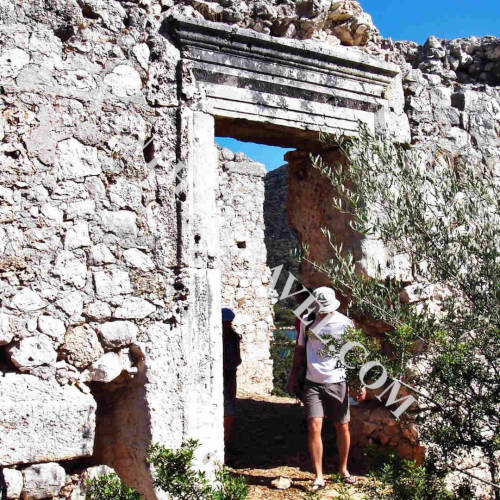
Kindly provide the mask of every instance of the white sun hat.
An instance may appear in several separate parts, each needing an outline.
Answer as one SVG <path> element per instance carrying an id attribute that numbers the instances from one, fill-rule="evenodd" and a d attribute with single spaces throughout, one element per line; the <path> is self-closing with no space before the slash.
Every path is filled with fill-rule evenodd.
<path id="1" fill-rule="evenodd" d="M 318 306 L 317 313 L 322 314 L 330 313 L 335 312 L 339 308 L 340 304 L 336 297 L 335 292 L 332 288 L 326 287 L 319 287 L 312 292 Z"/>

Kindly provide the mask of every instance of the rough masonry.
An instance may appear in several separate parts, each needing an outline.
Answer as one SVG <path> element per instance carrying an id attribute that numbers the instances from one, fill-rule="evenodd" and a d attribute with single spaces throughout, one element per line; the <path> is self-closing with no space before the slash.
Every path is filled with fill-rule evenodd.
<path id="1" fill-rule="evenodd" d="M 49 0 L 43 3 L 11 0 L 0 5 L 0 300 L 0 398 L 6 405 L 0 417 L 0 459 L 10 498 L 82 497 L 84 480 L 105 464 L 114 468 L 125 482 L 151 499 L 156 498 L 150 471 L 144 461 L 146 445 L 152 441 L 176 448 L 188 436 L 201 441 L 198 465 L 211 471 L 215 462 L 223 460 L 221 335 L 220 312 L 222 298 L 235 306 L 258 290 L 262 303 L 255 302 L 256 331 L 251 331 L 253 320 L 240 323 L 252 343 L 246 344 L 247 368 L 242 369 L 242 384 L 268 391 L 270 368 L 267 352 L 271 322 L 262 229 L 263 170 L 243 159 L 219 157 L 213 139 L 216 133 L 294 147 L 305 151 L 318 150 L 317 131 L 339 128 L 355 134 L 354 122 L 361 118 L 374 130 L 400 132 L 400 139 L 425 138 L 435 135 L 494 163 L 497 152 L 498 92 L 497 41 L 430 42 L 423 48 L 382 41 L 369 17 L 356 1 L 263 1 L 143 0 L 136 2 L 85 0 Z M 240 211 L 226 211 L 253 182 L 253 234 L 231 241 L 228 227 L 246 221 L 244 196 Z M 249 268 L 239 257 L 253 242 L 259 246 Z M 19 447 L 21 437 L 29 436 L 29 443 Z M 258 370 L 260 376 L 251 378 L 249 369 Z"/>

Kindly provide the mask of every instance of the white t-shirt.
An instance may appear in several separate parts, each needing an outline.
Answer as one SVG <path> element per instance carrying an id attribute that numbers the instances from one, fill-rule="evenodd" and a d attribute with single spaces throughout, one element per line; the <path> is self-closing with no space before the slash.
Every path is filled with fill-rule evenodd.
<path id="1" fill-rule="evenodd" d="M 331 314 L 327 322 L 314 334 L 310 335 L 310 330 L 323 320 L 318 319 L 307 327 L 309 333 L 306 346 L 307 364 L 307 368 L 306 379 L 316 383 L 326 384 L 327 383 L 337 383 L 346 380 L 346 373 L 345 368 L 338 356 L 328 357 L 324 357 L 321 352 L 325 345 L 318 339 L 324 336 L 330 336 L 340 340 L 347 328 L 354 326 L 353 322 L 347 317 L 338 312 Z M 305 325 L 301 321 L 300 331 L 297 343 L 300 347 L 305 345 Z"/>

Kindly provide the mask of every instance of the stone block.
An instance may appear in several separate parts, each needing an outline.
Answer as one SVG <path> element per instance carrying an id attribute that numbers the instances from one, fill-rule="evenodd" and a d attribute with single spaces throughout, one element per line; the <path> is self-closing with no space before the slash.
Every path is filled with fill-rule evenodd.
<path id="1" fill-rule="evenodd" d="M 122 210 L 117 212 L 109 211 L 103 211 L 101 214 L 101 220 L 104 230 L 112 233 L 121 238 L 128 239 L 137 237 L 137 233 L 136 214 L 130 211 Z"/>
<path id="2" fill-rule="evenodd" d="M 82 296 L 79 292 L 75 291 L 65 294 L 62 298 L 57 301 L 57 305 L 70 317 L 78 317 L 81 315 L 83 307 L 83 300 Z"/>
<path id="3" fill-rule="evenodd" d="M 108 352 L 102 356 L 88 367 L 82 374 L 82 381 L 110 382 L 119 376 L 123 370 L 123 367 L 120 356 L 114 352 Z"/>
<path id="4" fill-rule="evenodd" d="M 23 486 L 23 475 L 21 471 L 14 469 L 10 469 L 6 468 L 2 470 L 5 482 L 5 484 L 7 489 L 6 494 L 6 499 L 18 499 L 21 495 L 22 490 Z"/>
<path id="5" fill-rule="evenodd" d="M 68 362 L 79 368 L 84 368 L 98 359 L 105 352 L 99 342 L 96 332 L 85 324 L 84 326 L 78 326 L 68 329 L 65 335 L 63 344 L 61 347 L 61 352 Z"/>
<path id="6" fill-rule="evenodd" d="M 71 251 L 64 250 L 60 251 L 56 259 L 54 267 L 52 271 L 54 275 L 59 276 L 63 283 L 71 284 L 80 289 L 84 287 L 86 283 L 87 273 L 87 268 L 86 264 L 83 260 L 76 257 Z"/>
<path id="7" fill-rule="evenodd" d="M 28 337 L 18 342 L 9 348 L 8 351 L 12 363 L 22 372 L 27 372 L 34 368 L 44 365 L 55 366 L 57 357 L 57 353 L 50 338 L 43 334 L 32 337 Z"/>
<path id="8" fill-rule="evenodd" d="M 88 304 L 84 312 L 85 316 L 93 320 L 101 321 L 111 318 L 111 307 L 105 302 L 97 301 L 92 303 Z"/>
<path id="9" fill-rule="evenodd" d="M 93 273 L 96 293 L 97 297 L 101 299 L 110 298 L 117 295 L 131 293 L 132 289 L 129 276 L 127 272 L 119 269 L 113 269 L 109 271 L 98 271 Z"/>
<path id="10" fill-rule="evenodd" d="M 91 455 L 93 451 L 96 403 L 90 394 L 84 394 L 74 386 L 60 386 L 55 379 L 43 380 L 31 375 L 12 373 L 8 373 L 0 379 L 0 401 L 2 401 L 2 411 L 0 415 L 0 463 L 5 466 L 16 464 L 70 459 Z"/>
<path id="11" fill-rule="evenodd" d="M 139 269 L 144 270 L 150 270 L 155 267 L 153 262 L 151 258 L 146 254 L 135 248 L 132 248 L 127 250 L 123 253 L 123 257 L 128 266 Z"/>
<path id="12" fill-rule="evenodd" d="M 126 65 L 119 65 L 104 78 L 104 83 L 110 87 L 112 93 L 119 97 L 126 97 L 139 93 L 142 87 L 142 83 L 140 75 L 133 67 Z"/>
<path id="13" fill-rule="evenodd" d="M 74 138 L 69 138 L 58 143 L 57 147 L 56 168 L 58 171 L 59 178 L 64 180 L 71 179 L 81 179 L 88 176 L 101 174 L 101 167 L 97 155 L 97 151 L 96 147 L 86 146 Z"/>
<path id="14" fill-rule="evenodd" d="M 37 500 L 57 496 L 64 485 L 66 480 L 66 474 L 64 469 L 57 463 L 45 463 L 33 465 L 23 470 L 24 486 L 23 485 L 22 496 L 23 500 Z"/>
<path id="15" fill-rule="evenodd" d="M 109 322 L 103 324 L 98 327 L 98 333 L 99 333 L 103 343 L 106 347 L 113 348 L 122 347 L 133 343 L 136 339 L 138 332 L 138 327 L 133 323 L 129 321 L 115 321 Z"/>
<path id="16" fill-rule="evenodd" d="M 90 246 L 92 242 L 91 242 L 89 234 L 88 223 L 86 222 L 80 222 L 71 227 L 67 230 L 64 241 L 64 248 L 67 250 L 72 250 L 78 248 Z"/>
<path id="17" fill-rule="evenodd" d="M 89 263 L 92 265 L 100 265 L 113 263 L 117 260 L 115 258 L 109 249 L 105 244 L 99 244 L 91 247 L 89 254 Z"/>
<path id="18" fill-rule="evenodd" d="M 56 343 L 60 343 L 63 339 L 66 329 L 64 322 L 58 319 L 48 315 L 41 315 L 38 319 L 38 329 L 44 334 L 48 336 L 53 339 Z"/>
<path id="19" fill-rule="evenodd" d="M 4 313 L 0 313 L 0 345 L 4 345 L 10 343 L 17 332 L 19 327 L 18 320 L 14 316 Z"/>
<path id="20" fill-rule="evenodd" d="M 127 297 L 123 302 L 121 306 L 117 308 L 114 314 L 114 317 L 122 319 L 143 319 L 151 314 L 156 311 L 156 307 L 149 302 L 141 298 L 137 297 Z"/>
<path id="21" fill-rule="evenodd" d="M 30 57 L 28 53 L 18 48 L 12 48 L 14 49 L 7 50 L 0 55 L 0 73 L 3 79 L 8 78 L 15 78 L 19 73 L 23 67 L 29 63 Z"/>
<path id="22" fill-rule="evenodd" d="M 23 312 L 29 312 L 38 310 L 44 308 L 46 304 L 45 303 L 38 293 L 28 288 L 23 288 L 14 296 L 11 303 L 12 307 L 19 310 Z"/>

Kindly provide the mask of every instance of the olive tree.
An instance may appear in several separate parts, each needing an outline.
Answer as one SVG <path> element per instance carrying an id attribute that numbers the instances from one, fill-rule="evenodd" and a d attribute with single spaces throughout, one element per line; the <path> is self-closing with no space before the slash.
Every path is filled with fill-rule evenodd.
<path id="1" fill-rule="evenodd" d="M 380 239 L 392 255 L 403 256 L 414 281 L 411 287 L 380 266 L 377 276 L 369 278 L 358 272 L 352 255 L 326 230 L 332 249 L 333 258 L 327 263 L 312 263 L 317 269 L 328 275 L 332 285 L 350 300 L 350 314 L 381 320 L 387 325 L 385 340 L 390 346 L 390 352 L 382 352 L 376 342 L 365 342 L 372 356 L 387 363 L 392 376 L 408 381 L 418 392 L 417 420 L 422 438 L 428 443 L 435 467 L 441 471 L 460 470 L 466 475 L 471 473 L 460 465 L 462 459 L 479 451 L 488 463 L 495 498 L 499 498 L 499 481 L 498 458 L 500 447 L 499 417 L 500 279 L 500 204 L 498 175 L 483 165 L 469 165 L 457 162 L 451 155 L 439 151 L 429 156 L 420 148 L 395 143 L 388 138 L 374 135 L 361 123 L 358 137 L 330 136 L 322 138 L 340 148 L 347 161 L 333 165 L 324 164 L 320 157 L 313 157 L 313 164 L 332 184 L 335 194 L 333 202 L 336 209 L 350 215 L 351 228 L 367 237 Z M 439 291 L 439 302 L 424 300 L 435 295 Z"/>

